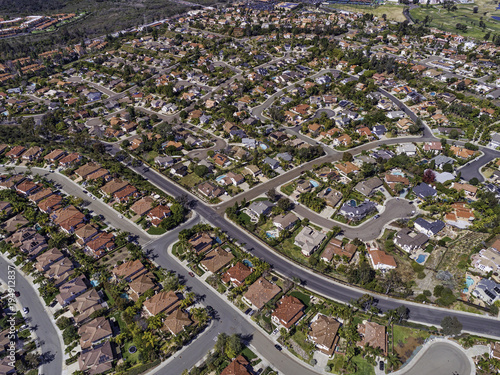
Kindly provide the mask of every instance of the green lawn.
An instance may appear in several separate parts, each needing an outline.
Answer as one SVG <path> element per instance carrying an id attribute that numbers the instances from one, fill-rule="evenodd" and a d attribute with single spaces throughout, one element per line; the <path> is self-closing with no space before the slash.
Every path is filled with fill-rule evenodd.
<path id="1" fill-rule="evenodd" d="M 427 7 L 423 6 L 415 8 L 410 11 L 412 18 L 422 21 L 428 15 L 431 19 L 430 26 L 438 28 L 442 30 L 482 39 L 487 32 L 490 32 L 492 35 L 500 32 L 500 22 L 490 18 L 493 16 L 500 16 L 500 10 L 496 10 L 495 2 L 484 0 L 478 0 L 473 4 L 456 4 L 458 10 L 449 12 L 440 5 Z M 468 27 L 466 32 L 461 31 L 456 28 L 457 23 L 465 24 Z M 481 19 L 486 24 L 484 30 L 478 26 Z M 479 6 L 478 13 L 473 13 L 474 6 Z"/>
<path id="2" fill-rule="evenodd" d="M 359 355 L 353 358 L 353 362 L 357 365 L 357 371 L 353 374 L 358 375 L 375 375 L 374 367 L 368 363 L 368 362 Z"/>
<path id="3" fill-rule="evenodd" d="M 409 337 L 413 337 L 416 338 L 420 337 L 424 339 L 426 339 L 430 335 L 428 332 L 420 330 L 407 327 L 400 326 L 398 325 L 394 325 L 393 330 L 394 341 L 395 345 L 400 341 L 404 343 Z"/>
<path id="4" fill-rule="evenodd" d="M 301 301 L 307 308 L 310 304 L 310 296 L 303 293 L 299 291 L 294 291 L 289 294 L 294 297 L 295 297 Z"/>
<path id="5" fill-rule="evenodd" d="M 183 185 L 187 187 L 192 188 L 198 185 L 205 180 L 194 173 L 191 173 L 187 175 L 181 178 L 180 178 L 179 182 Z"/>
<path id="6" fill-rule="evenodd" d="M 147 233 L 151 235 L 161 235 L 165 233 L 167 231 L 164 228 L 151 226 L 148 230 Z"/>
<path id="7" fill-rule="evenodd" d="M 257 355 L 251 351 L 248 347 L 245 347 L 242 352 L 241 354 L 249 361 L 251 361 L 256 358 L 257 358 Z"/>
<path id="8" fill-rule="evenodd" d="M 288 184 L 283 186 L 280 188 L 281 192 L 287 195 L 291 195 L 295 189 L 295 182 L 292 182 Z"/>
<path id="9" fill-rule="evenodd" d="M 250 224 L 251 220 L 250 216 L 243 212 L 240 212 L 239 215 L 240 218 L 243 222 L 245 226 L 246 226 Z"/>

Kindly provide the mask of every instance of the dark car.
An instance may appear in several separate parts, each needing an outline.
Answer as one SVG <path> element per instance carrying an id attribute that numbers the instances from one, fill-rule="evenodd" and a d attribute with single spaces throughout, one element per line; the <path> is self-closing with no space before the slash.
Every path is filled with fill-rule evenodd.
<path id="1" fill-rule="evenodd" d="M 15 291 L 15 296 L 18 297 L 20 296 L 20 292 L 19 291 Z"/>
<path id="2" fill-rule="evenodd" d="M 280 345 L 276 344 L 275 343 L 275 348 L 279 351 L 283 350 L 282 349 L 282 347 Z"/>
<path id="3" fill-rule="evenodd" d="M 193 272 L 189 272 L 189 274 L 188 272 L 189 276 L 194 277 L 195 276 Z"/>
<path id="4" fill-rule="evenodd" d="M 29 313 L 29 308 L 28 307 L 24 307 L 23 310 L 24 313 L 27 314 Z"/>
<path id="5" fill-rule="evenodd" d="M 379 368 L 382 372 L 384 369 L 384 361 L 380 361 L 379 364 Z"/>

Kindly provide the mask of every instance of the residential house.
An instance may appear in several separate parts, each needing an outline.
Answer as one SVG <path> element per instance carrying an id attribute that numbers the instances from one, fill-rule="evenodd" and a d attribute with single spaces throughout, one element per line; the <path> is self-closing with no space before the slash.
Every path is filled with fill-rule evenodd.
<path id="1" fill-rule="evenodd" d="M 186 328 L 184 327 L 190 326 L 193 322 L 189 317 L 188 313 L 183 311 L 179 308 L 172 313 L 168 315 L 164 321 L 163 330 L 171 332 L 175 336 L 182 332 Z"/>
<path id="2" fill-rule="evenodd" d="M 396 269 L 397 265 L 393 256 L 388 254 L 381 250 L 376 247 L 369 246 L 367 254 L 373 269 L 378 270 L 387 271 L 385 270 Z"/>
<path id="3" fill-rule="evenodd" d="M 231 162 L 227 156 L 219 153 L 218 153 L 213 156 L 214 163 L 221 167 L 228 167 L 231 163 Z"/>
<path id="4" fill-rule="evenodd" d="M 41 147 L 37 146 L 31 146 L 27 151 L 22 154 L 21 159 L 25 161 L 29 161 L 30 162 L 38 159 L 40 156 L 43 150 Z"/>
<path id="5" fill-rule="evenodd" d="M 147 219 L 152 225 L 156 227 L 167 217 L 171 215 L 171 211 L 169 207 L 164 205 L 158 205 L 154 207 L 146 214 Z"/>
<path id="6" fill-rule="evenodd" d="M 467 183 L 461 183 L 453 182 L 450 188 L 454 189 L 458 191 L 462 191 L 462 189 L 465 193 L 466 197 L 471 198 L 475 198 L 478 189 L 477 187 Z"/>
<path id="7" fill-rule="evenodd" d="M 294 243 L 295 245 L 300 247 L 303 255 L 305 256 L 309 256 L 317 250 L 326 237 L 323 233 L 308 226 L 306 226 L 299 232 L 295 238 Z"/>
<path id="8" fill-rule="evenodd" d="M 16 146 L 15 146 L 4 155 L 7 157 L 13 159 L 19 159 L 21 156 L 26 150 L 27 149 L 23 146 L 18 145 Z"/>
<path id="9" fill-rule="evenodd" d="M 78 239 L 78 245 L 82 245 L 86 243 L 92 239 L 93 237 L 99 233 L 99 231 L 96 227 L 91 224 L 86 224 L 81 226 L 74 232 L 74 233 Z"/>
<path id="10" fill-rule="evenodd" d="M 434 197 L 437 195 L 437 191 L 432 187 L 425 183 L 419 183 L 417 186 L 413 187 L 413 193 L 417 196 L 422 199 L 425 199 L 430 197 Z"/>
<path id="11" fill-rule="evenodd" d="M 79 328 L 78 333 L 80 336 L 80 345 L 82 350 L 90 348 L 97 345 L 108 338 L 112 337 L 113 333 L 109 320 L 103 316 L 102 317 L 98 317 L 90 321 Z"/>
<path id="12" fill-rule="evenodd" d="M 74 302 L 73 302 L 68 306 L 70 311 L 74 315 L 74 319 L 77 324 L 80 324 L 84 322 L 89 319 L 92 314 L 104 308 L 102 304 L 102 299 L 98 292 L 94 289 L 90 289 L 76 298 Z"/>
<path id="13" fill-rule="evenodd" d="M 139 216 L 143 216 L 149 212 L 152 208 L 153 207 L 153 203 L 155 202 L 153 198 L 149 196 L 147 196 L 142 198 L 137 201 L 130 207 L 130 211 L 134 213 Z"/>
<path id="14" fill-rule="evenodd" d="M 179 297 L 177 295 L 174 291 L 162 291 L 157 293 L 153 296 L 149 298 L 144 301 L 144 309 L 146 313 L 150 316 L 155 316 L 161 313 L 169 314 L 179 307 L 180 303 Z"/>
<path id="15" fill-rule="evenodd" d="M 222 268 L 231 262 L 234 257 L 231 253 L 219 248 L 216 249 L 211 251 L 206 254 L 204 258 L 200 263 L 200 266 L 205 270 L 214 273 L 218 272 Z"/>
<path id="16" fill-rule="evenodd" d="M 147 272 L 136 278 L 135 278 L 128 284 L 129 288 L 128 293 L 132 299 L 132 300 L 136 301 L 146 292 L 150 290 L 157 291 L 159 287 L 155 282 L 155 277 L 151 272 Z"/>
<path id="17" fill-rule="evenodd" d="M 317 314 L 311 322 L 308 335 L 308 339 L 314 343 L 317 349 L 329 356 L 332 356 L 339 341 L 339 329 L 341 324 L 335 319 L 322 314 Z"/>
<path id="18" fill-rule="evenodd" d="M 366 321 L 358 325 L 358 332 L 361 336 L 361 340 L 357 344 L 361 347 L 365 347 L 366 344 L 374 348 L 381 348 L 383 356 L 387 355 L 387 340 L 386 327 L 382 325 L 372 322 Z"/>
<path id="19" fill-rule="evenodd" d="M 280 167 L 280 163 L 278 160 L 268 157 L 267 157 L 263 160 L 263 164 L 264 163 L 270 166 L 272 170 L 274 170 Z"/>
<path id="20" fill-rule="evenodd" d="M 341 163 L 335 164 L 335 166 L 340 172 L 342 174 L 346 176 L 350 173 L 355 173 L 359 171 L 360 169 L 354 164 L 350 162 L 343 162 L 345 163 Z"/>
<path id="21" fill-rule="evenodd" d="M 212 198 L 216 198 L 226 193 L 224 189 L 220 187 L 209 181 L 206 181 L 198 185 L 198 191 L 205 196 L 212 199 Z"/>
<path id="22" fill-rule="evenodd" d="M 173 175 L 179 177 L 183 177 L 187 175 L 188 173 L 188 168 L 185 164 L 181 163 L 177 163 L 171 167 L 170 172 Z"/>
<path id="23" fill-rule="evenodd" d="M 122 279 L 129 283 L 135 279 L 148 272 L 148 271 L 143 264 L 139 259 L 135 260 L 131 260 L 121 264 L 121 265 L 114 267 L 111 271 L 115 279 Z"/>
<path id="24" fill-rule="evenodd" d="M 197 254 L 204 253 L 209 250 L 210 250 L 214 241 L 214 240 L 210 235 L 208 232 L 200 232 L 202 233 L 197 233 L 191 237 L 188 241 L 189 245 L 190 245 L 192 250 L 196 252 Z"/>
<path id="25" fill-rule="evenodd" d="M 106 341 L 105 343 L 85 352 L 81 353 L 78 359 L 79 369 L 83 372 L 88 373 L 88 375 L 96 375 L 108 372 L 113 369 L 114 353 L 110 341 Z"/>
<path id="26" fill-rule="evenodd" d="M 297 298 L 289 295 L 285 296 L 278 301 L 277 306 L 271 316 L 272 321 L 276 324 L 281 326 L 288 330 L 300 320 L 304 315 L 305 305 Z"/>
<path id="27" fill-rule="evenodd" d="M 383 182 L 377 177 L 373 177 L 369 179 L 361 181 L 355 186 L 355 190 L 366 196 L 371 196 L 376 190 L 378 188 L 383 185 Z"/>
<path id="28" fill-rule="evenodd" d="M 280 230 L 290 230 L 295 227 L 295 226 L 299 219 L 296 215 L 290 212 L 289 213 L 283 214 L 278 215 L 273 218 L 273 222 L 274 226 Z"/>
<path id="29" fill-rule="evenodd" d="M 405 154 L 408 156 L 415 156 L 417 152 L 417 148 L 414 144 L 410 143 L 405 143 L 401 145 L 399 145 L 397 146 L 396 151 L 397 154 Z"/>
<path id="30" fill-rule="evenodd" d="M 248 209 L 250 211 L 258 217 L 260 217 L 260 215 L 262 215 L 266 216 L 270 214 L 274 205 L 274 204 L 267 200 L 263 200 L 265 201 L 255 201 L 251 203 Z"/>
<path id="31" fill-rule="evenodd" d="M 128 184 L 128 182 L 120 179 L 113 179 L 104 185 L 100 190 L 103 194 L 109 197 L 113 196 L 115 193 L 125 188 Z"/>
<path id="32" fill-rule="evenodd" d="M 172 167 L 174 164 L 175 163 L 175 159 L 173 157 L 166 155 L 168 156 L 158 156 L 154 158 L 155 164 L 156 164 L 161 167 L 164 168 Z"/>
<path id="33" fill-rule="evenodd" d="M 247 266 L 241 262 L 237 262 L 234 266 L 229 268 L 222 276 L 222 281 L 226 283 L 232 283 L 236 287 L 240 286 L 244 283 L 245 279 L 253 273 L 253 269 Z"/>
<path id="34" fill-rule="evenodd" d="M 40 272 L 44 272 L 48 270 L 52 264 L 61 260 L 66 257 L 60 250 L 56 248 L 52 248 L 37 256 L 36 261 L 35 268 Z"/>
<path id="35" fill-rule="evenodd" d="M 496 250 L 491 247 L 484 249 L 480 250 L 480 252 L 471 256 L 471 265 L 477 269 L 485 273 L 494 272 L 500 272 L 500 251 Z"/>
<path id="36" fill-rule="evenodd" d="M 353 206 L 346 202 L 340 207 L 339 214 L 343 216 L 349 220 L 359 221 L 363 219 L 368 215 L 376 210 L 376 204 L 371 201 L 365 201 L 360 204 L 356 206 Z"/>
<path id="37" fill-rule="evenodd" d="M 422 247 L 429 239 L 429 237 L 423 233 L 415 233 L 408 229 L 401 229 L 397 234 L 394 239 L 394 243 L 405 251 L 409 253 L 413 251 Z"/>
<path id="38" fill-rule="evenodd" d="M 62 198 L 60 195 L 55 194 L 51 195 L 37 204 L 38 207 L 41 211 L 45 213 L 49 213 L 49 214 L 60 209 L 62 202 Z"/>
<path id="39" fill-rule="evenodd" d="M 58 288 L 60 293 L 56 296 L 56 298 L 59 304 L 64 307 L 76 299 L 80 295 L 84 293 L 88 288 L 88 282 L 84 275 L 81 275 L 77 277 L 68 281 Z"/>
<path id="40" fill-rule="evenodd" d="M 343 244 L 343 242 L 335 238 L 332 238 L 325 248 L 320 258 L 326 262 L 331 262 L 334 256 L 336 255 L 343 258 L 344 256 L 347 260 L 347 262 L 350 262 L 358 248 L 353 244 Z"/>
<path id="41" fill-rule="evenodd" d="M 483 278 L 476 285 L 474 289 L 471 294 L 475 297 L 480 299 L 490 306 L 500 299 L 500 284 L 497 283 L 489 279 Z"/>
<path id="42" fill-rule="evenodd" d="M 252 375 L 254 371 L 251 371 L 251 367 L 249 363 L 245 358 L 244 356 L 240 355 L 232 361 L 221 373 L 221 375 Z"/>
<path id="43" fill-rule="evenodd" d="M 258 310 L 262 309 L 266 303 L 267 303 L 275 297 L 281 292 L 281 288 L 275 284 L 271 283 L 263 277 L 261 277 L 249 286 L 247 292 L 243 295 L 242 300 L 249 305 L 254 308 Z"/>
<path id="44" fill-rule="evenodd" d="M 429 222 L 422 218 L 417 218 L 414 223 L 414 225 L 415 229 L 429 237 L 431 237 L 435 235 L 445 228 L 445 223 L 440 220 L 437 220 L 433 222 Z"/>
<path id="45" fill-rule="evenodd" d="M 66 154 L 67 153 L 63 150 L 61 149 L 57 149 L 50 152 L 50 153 L 45 156 L 44 155 L 44 160 L 45 160 L 52 163 L 59 159 L 63 158 Z"/>
<path id="46" fill-rule="evenodd" d="M 95 258 L 99 258 L 103 256 L 106 252 L 115 248 L 114 237 L 112 232 L 106 233 L 108 232 L 101 232 L 98 234 L 85 245 L 85 251 Z"/>

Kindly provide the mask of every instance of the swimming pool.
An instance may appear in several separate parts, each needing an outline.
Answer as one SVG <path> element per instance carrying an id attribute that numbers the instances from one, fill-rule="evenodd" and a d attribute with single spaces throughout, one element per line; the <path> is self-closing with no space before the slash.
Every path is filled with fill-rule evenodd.
<path id="1" fill-rule="evenodd" d="M 260 146 L 260 148 L 264 150 L 268 149 L 268 146 L 264 144 L 261 143 L 259 146 Z"/>
<path id="2" fill-rule="evenodd" d="M 317 181 L 313 180 L 309 180 L 312 186 L 315 188 L 319 186 L 319 183 Z"/>
<path id="3" fill-rule="evenodd" d="M 97 280 L 91 280 L 90 283 L 93 287 L 95 287 L 99 285 L 99 281 Z"/>
<path id="4" fill-rule="evenodd" d="M 416 260 L 417 263 L 422 264 L 424 263 L 427 257 L 427 255 L 421 254 L 420 254 Z"/>
<path id="5" fill-rule="evenodd" d="M 274 238 L 272 239 L 276 238 L 275 234 L 271 232 L 266 232 L 266 236 L 269 238 Z"/>
<path id="6" fill-rule="evenodd" d="M 353 199 L 352 199 L 348 201 L 347 204 L 352 207 L 356 207 L 357 205 L 356 201 Z"/>
<path id="7" fill-rule="evenodd" d="M 245 259 L 241 262 L 248 267 L 253 268 L 253 264 L 247 259 Z"/>
<path id="8" fill-rule="evenodd" d="M 393 175 L 402 176 L 400 177 L 405 177 L 405 175 L 402 171 L 398 169 L 395 169 L 391 171 L 391 174 Z"/>
<path id="9" fill-rule="evenodd" d="M 217 182 L 219 182 L 226 177 L 225 173 L 224 175 L 218 176 L 216 179 Z"/>
<path id="10" fill-rule="evenodd" d="M 464 294 L 465 293 L 468 293 L 469 291 L 470 286 L 474 284 L 474 280 L 469 276 L 466 277 L 466 282 L 465 282 L 467 287 L 463 289 Z"/>

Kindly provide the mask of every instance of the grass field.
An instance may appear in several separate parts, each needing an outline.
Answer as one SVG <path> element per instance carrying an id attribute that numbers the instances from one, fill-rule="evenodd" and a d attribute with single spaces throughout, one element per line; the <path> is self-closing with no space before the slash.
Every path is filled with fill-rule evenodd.
<path id="1" fill-rule="evenodd" d="M 412 9 L 410 13 L 413 19 L 422 21 L 428 15 L 431 19 L 430 26 L 438 28 L 442 30 L 476 38 L 483 39 L 484 35 L 489 31 L 492 35 L 500 32 L 500 21 L 492 20 L 492 16 L 500 17 L 500 10 L 496 9 L 497 6 L 493 0 L 478 0 L 472 4 L 457 4 L 457 11 L 450 12 L 438 5 L 432 6 L 428 8 L 424 6 Z M 461 31 L 456 28 L 457 23 L 465 24 L 468 28 L 466 32 Z M 481 17 L 486 26 L 484 30 L 478 26 L 481 19 Z M 473 8 L 478 5 L 478 12 L 473 14 Z"/>
<path id="2" fill-rule="evenodd" d="M 329 7 L 334 9 L 343 10 L 354 12 L 359 12 L 373 14 L 374 16 L 381 17 L 385 14 L 387 18 L 393 20 L 397 21 L 402 22 L 406 19 L 403 14 L 403 11 L 405 7 L 404 5 L 394 4 L 386 4 L 379 6 L 348 5 L 344 4 L 334 4 Z"/>

